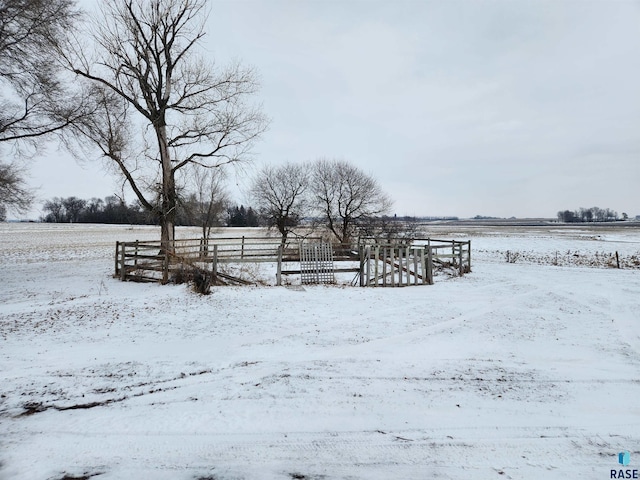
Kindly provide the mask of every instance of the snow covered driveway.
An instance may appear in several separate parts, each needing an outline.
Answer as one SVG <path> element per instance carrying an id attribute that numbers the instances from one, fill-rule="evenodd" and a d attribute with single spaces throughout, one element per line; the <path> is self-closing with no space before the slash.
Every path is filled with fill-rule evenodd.
<path id="1" fill-rule="evenodd" d="M 304 287 L 224 287 L 202 297 L 181 286 L 122 283 L 111 278 L 114 241 L 156 234 L 148 228 L 131 232 L 113 227 L 0 226 L 0 239 L 13 245 L 1 252 L 0 317 L 0 479 L 50 480 L 78 478 L 113 479 L 423 479 L 522 479 L 609 478 L 620 450 L 631 450 L 631 469 L 640 467 L 640 271 L 498 262 L 495 255 L 473 259 L 473 273 L 462 278 L 436 279 L 436 285 L 404 288 Z M 532 248 L 525 233 L 517 240 L 520 249 Z M 625 245 L 640 238 L 626 235 Z M 77 252 L 73 260 L 66 260 L 69 250 Z M 482 238 L 486 249 L 493 239 Z"/>

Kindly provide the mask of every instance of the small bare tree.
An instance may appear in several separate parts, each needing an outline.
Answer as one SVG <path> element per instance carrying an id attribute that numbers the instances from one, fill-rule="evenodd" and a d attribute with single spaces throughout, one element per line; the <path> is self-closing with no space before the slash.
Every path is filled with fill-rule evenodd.
<path id="1" fill-rule="evenodd" d="M 340 243 L 345 244 L 351 240 L 358 222 L 376 216 L 384 214 L 390 210 L 392 203 L 391 199 L 381 188 L 377 181 L 372 177 L 356 167 L 345 161 L 332 159 L 319 159 L 313 164 L 312 173 L 312 192 L 321 216 L 326 223 L 328 228 L 335 236 Z"/>
<path id="2" fill-rule="evenodd" d="M 246 102 L 258 87 L 255 73 L 236 64 L 220 71 L 195 53 L 197 46 L 204 35 L 204 23 L 207 17 L 207 0 L 114 0 L 101 3 L 102 16 L 94 21 L 92 39 L 97 59 L 84 54 L 88 51 L 79 38 L 72 55 L 67 55 L 68 66 L 80 78 L 92 83 L 97 115 L 74 131 L 78 136 L 89 140 L 122 174 L 142 205 L 157 216 L 161 226 L 161 244 L 166 251 L 173 250 L 174 228 L 179 198 L 176 187 L 176 173 L 188 166 L 213 168 L 244 161 L 254 141 L 266 129 L 267 121 L 259 109 Z"/>
<path id="3" fill-rule="evenodd" d="M 6 218 L 7 206 L 13 210 L 21 213 L 27 211 L 33 200 L 33 194 L 26 183 L 22 169 L 17 164 L 4 164 L 0 163 L 0 205 Z"/>
<path id="4" fill-rule="evenodd" d="M 290 232 L 299 224 L 308 210 L 309 203 L 308 198 L 309 179 L 308 166 L 290 163 L 279 166 L 266 165 L 254 176 L 250 191 L 251 196 L 256 205 L 261 216 L 267 221 L 269 226 L 275 226 L 281 234 L 282 243 L 284 245 Z"/>
<path id="5" fill-rule="evenodd" d="M 229 201 L 229 196 L 224 183 L 224 172 L 219 169 L 209 169 L 193 168 L 188 176 L 185 197 L 181 202 L 181 210 L 189 224 L 199 226 L 202 230 L 202 236 L 205 247 L 210 237 L 212 227 L 224 224 L 223 220 Z"/>

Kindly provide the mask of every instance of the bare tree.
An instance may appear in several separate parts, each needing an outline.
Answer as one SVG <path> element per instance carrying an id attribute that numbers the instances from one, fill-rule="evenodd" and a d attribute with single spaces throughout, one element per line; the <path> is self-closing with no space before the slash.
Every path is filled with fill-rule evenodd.
<path id="1" fill-rule="evenodd" d="M 117 0 L 102 3 L 102 15 L 94 24 L 92 37 L 98 57 L 93 59 L 83 54 L 88 50 L 78 43 L 73 56 L 67 56 L 68 65 L 78 76 L 92 84 L 96 108 L 100 114 L 74 130 L 77 135 L 88 139 L 115 165 L 144 207 L 156 214 L 161 226 L 161 242 L 165 250 L 172 250 L 178 196 L 176 188 L 176 173 L 187 166 L 214 168 L 246 160 L 252 144 L 266 128 L 267 120 L 260 110 L 246 102 L 258 88 L 255 73 L 236 64 L 224 69 L 217 69 L 196 54 L 196 47 L 204 35 L 204 23 L 207 17 L 206 0 Z"/>
<path id="2" fill-rule="evenodd" d="M 223 224 L 223 220 L 229 201 L 229 196 L 224 183 L 224 171 L 217 169 L 211 169 L 193 168 L 187 179 L 188 184 L 186 188 L 188 192 L 185 199 L 181 203 L 181 210 L 190 224 L 199 226 L 202 230 L 202 236 L 205 247 L 211 234 L 211 229 L 215 226 Z"/>
<path id="3" fill-rule="evenodd" d="M 387 213 L 391 209 L 392 202 L 390 198 L 381 188 L 376 180 L 348 162 L 342 160 L 320 159 L 314 163 L 312 171 L 312 191 L 319 210 L 330 231 L 334 234 L 339 242 L 344 244 L 349 242 L 354 232 L 355 227 L 358 222 L 369 218 Z"/>
<path id="4" fill-rule="evenodd" d="M 79 220 L 82 213 L 86 206 L 86 200 L 80 199 L 74 196 L 63 199 L 62 201 L 66 215 L 66 221 L 70 223 L 77 223 Z"/>
<path id="5" fill-rule="evenodd" d="M 256 205 L 261 216 L 267 221 L 269 226 L 275 226 L 281 234 L 282 244 L 286 243 L 289 233 L 297 226 L 308 211 L 309 202 L 308 197 L 309 179 L 308 166 L 290 163 L 279 166 L 267 165 L 258 172 L 253 179 L 250 191 L 252 198 Z"/>
<path id="6" fill-rule="evenodd" d="M 600 222 L 604 221 L 605 219 L 605 210 L 602 209 L 598 207 L 592 207 L 590 210 L 592 211 L 592 215 L 593 221 Z"/>
<path id="7" fill-rule="evenodd" d="M 33 194 L 29 189 L 26 183 L 23 172 L 19 165 L 15 164 L 4 164 L 0 163 L 0 207 L 2 208 L 5 218 L 8 207 L 19 213 L 25 212 L 30 206 L 33 199 Z"/>
<path id="8" fill-rule="evenodd" d="M 66 212 L 64 208 L 63 199 L 58 197 L 54 197 L 54 198 L 45 202 L 43 206 L 43 211 L 48 213 L 40 220 L 53 223 L 61 223 L 66 221 Z"/>

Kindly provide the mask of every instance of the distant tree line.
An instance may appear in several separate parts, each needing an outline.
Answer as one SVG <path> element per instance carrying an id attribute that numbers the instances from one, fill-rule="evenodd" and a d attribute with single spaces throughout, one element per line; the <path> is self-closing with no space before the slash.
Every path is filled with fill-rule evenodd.
<path id="1" fill-rule="evenodd" d="M 109 196 L 103 199 L 95 198 L 89 200 L 81 199 L 74 196 L 65 198 L 55 197 L 45 202 L 43 206 L 43 214 L 40 220 L 44 222 L 55 223 L 93 223 L 116 224 L 159 225 L 158 219 L 136 202 L 128 204 L 116 196 Z M 187 226 L 201 226 L 202 219 L 198 216 L 204 211 L 208 212 L 207 226 L 254 227 L 264 225 L 264 221 L 252 207 L 247 207 L 227 204 L 221 207 L 217 201 L 213 208 L 204 209 L 202 204 L 196 201 L 193 197 L 189 197 L 186 201 L 181 203 L 176 216 L 178 225 Z"/>
<path id="2" fill-rule="evenodd" d="M 109 196 L 104 199 L 96 198 L 85 200 L 73 196 L 65 198 L 55 197 L 45 202 L 43 206 L 43 214 L 41 221 L 52 223 L 93 223 L 116 224 L 156 224 L 152 216 L 137 203 L 126 204 L 123 200 L 114 196 Z"/>
<path id="3" fill-rule="evenodd" d="M 580 208 L 574 211 L 566 210 L 557 212 L 557 217 L 560 222 L 567 223 L 605 222 L 611 222 L 619 220 L 619 217 L 617 212 L 608 208 L 605 209 L 597 207 L 593 207 L 589 208 Z M 622 219 L 625 220 L 628 218 L 627 214 L 623 212 Z"/>
<path id="4" fill-rule="evenodd" d="M 246 208 L 242 205 L 228 206 L 226 213 L 226 226 L 233 227 L 256 227 L 265 225 L 264 219 L 262 219 L 256 211 L 251 207 Z"/>

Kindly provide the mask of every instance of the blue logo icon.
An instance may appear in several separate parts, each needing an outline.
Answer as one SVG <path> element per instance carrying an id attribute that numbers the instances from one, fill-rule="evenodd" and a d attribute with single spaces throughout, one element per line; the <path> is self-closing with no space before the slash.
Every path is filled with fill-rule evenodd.
<path id="1" fill-rule="evenodd" d="M 630 461 L 630 452 L 628 451 L 623 451 L 618 454 L 618 461 L 621 465 L 625 466 L 629 465 Z"/>

